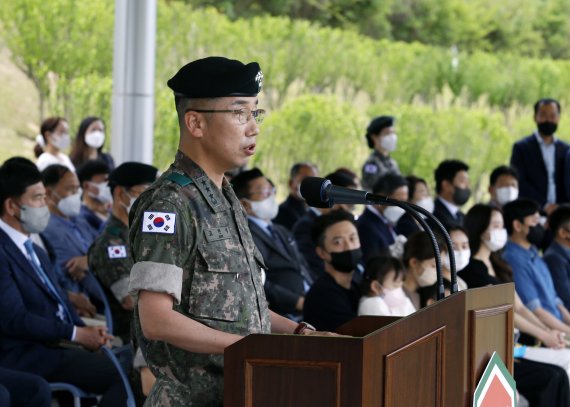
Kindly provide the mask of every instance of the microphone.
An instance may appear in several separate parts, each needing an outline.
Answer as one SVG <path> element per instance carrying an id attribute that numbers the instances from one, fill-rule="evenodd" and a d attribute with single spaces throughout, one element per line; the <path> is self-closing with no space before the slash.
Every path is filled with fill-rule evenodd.
<path id="1" fill-rule="evenodd" d="M 330 180 L 318 177 L 307 177 L 302 180 L 300 190 L 301 194 L 309 206 L 320 208 L 330 208 L 336 204 L 367 204 L 374 203 L 368 201 L 367 197 L 369 193 L 365 191 L 357 190 L 333 185 Z"/>
<path id="2" fill-rule="evenodd" d="M 413 218 L 417 220 L 429 236 L 433 247 L 436 260 L 436 266 L 438 274 L 438 299 L 444 298 L 444 289 L 443 280 L 441 272 L 441 262 L 439 248 L 432 230 L 420 213 L 424 215 L 432 221 L 440 231 L 443 236 L 447 246 L 450 259 L 452 287 L 451 293 L 458 292 L 457 280 L 453 247 L 449 235 L 439 220 L 432 214 L 419 206 L 362 191 L 333 185 L 330 180 L 318 177 L 305 177 L 302 182 L 300 189 L 301 195 L 309 206 L 319 208 L 330 208 L 337 204 L 370 204 L 396 206 L 400 207 L 410 214 Z"/>

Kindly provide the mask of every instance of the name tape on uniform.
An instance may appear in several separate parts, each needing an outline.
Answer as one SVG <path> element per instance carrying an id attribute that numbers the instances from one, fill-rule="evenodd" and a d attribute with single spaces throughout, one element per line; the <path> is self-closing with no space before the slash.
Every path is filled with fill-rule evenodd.
<path id="1" fill-rule="evenodd" d="M 109 246 L 107 247 L 108 255 L 109 259 L 116 259 L 125 258 L 127 257 L 127 253 L 126 246 L 124 245 L 112 245 L 114 246 Z"/>
<path id="2" fill-rule="evenodd" d="M 144 211 L 143 217 L 142 232 L 147 233 L 155 233 L 170 234 L 174 234 L 175 230 L 176 214 L 172 213 L 156 212 L 150 212 Z"/>

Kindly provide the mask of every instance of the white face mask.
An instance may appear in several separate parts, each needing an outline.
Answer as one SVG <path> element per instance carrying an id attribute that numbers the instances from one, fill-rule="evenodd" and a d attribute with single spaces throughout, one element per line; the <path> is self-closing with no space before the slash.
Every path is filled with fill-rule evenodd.
<path id="1" fill-rule="evenodd" d="M 51 140 L 51 144 L 55 147 L 60 150 L 64 150 L 68 148 L 70 144 L 70 137 L 68 133 L 63 133 L 65 134 L 52 134 Z"/>
<path id="2" fill-rule="evenodd" d="M 483 240 L 483 243 L 493 252 L 497 251 L 503 248 L 507 241 L 508 237 L 506 229 L 502 228 L 503 229 L 492 229 L 490 232 L 490 240 Z"/>
<path id="3" fill-rule="evenodd" d="M 98 193 L 97 194 L 90 192 L 89 191 L 89 196 L 97 200 L 102 203 L 109 203 L 113 200 L 110 189 L 108 185 L 108 182 L 98 183 L 91 182 L 91 184 L 97 188 L 98 189 Z"/>
<path id="4" fill-rule="evenodd" d="M 58 202 L 57 206 L 64 216 L 69 217 L 74 217 L 80 215 L 81 205 L 81 193 L 79 190 L 77 193 L 63 198 Z"/>
<path id="5" fill-rule="evenodd" d="M 103 146 L 105 139 L 105 134 L 101 131 L 96 130 L 85 135 L 85 143 L 90 147 L 98 149 L 99 148 Z"/>
<path id="6" fill-rule="evenodd" d="M 415 275 L 416 280 L 419 286 L 421 287 L 425 287 L 430 286 L 436 283 L 437 279 L 437 272 L 435 267 L 424 267 L 421 275 Z"/>
<path id="7" fill-rule="evenodd" d="M 275 195 L 271 195 L 271 196 L 261 201 L 249 201 L 253 212 L 255 216 L 259 218 L 264 220 L 269 221 L 275 218 L 278 213 L 279 207 L 276 201 Z"/>
<path id="8" fill-rule="evenodd" d="M 389 152 L 394 152 L 397 146 L 397 135 L 394 133 L 392 133 L 387 135 L 380 138 L 380 147 L 384 149 Z"/>
<path id="9" fill-rule="evenodd" d="M 401 217 L 405 214 L 405 210 L 399 207 L 395 206 L 389 206 L 384 209 L 383 214 L 390 222 L 393 225 L 395 225 Z"/>
<path id="10" fill-rule="evenodd" d="M 457 272 L 465 268 L 469 264 L 471 253 L 469 249 L 463 250 L 454 250 L 455 262 Z M 444 255 L 446 256 L 442 256 L 442 266 L 446 268 L 447 270 L 451 270 L 450 259 L 448 254 Z"/>
<path id="11" fill-rule="evenodd" d="M 427 211 L 431 213 L 433 213 L 434 207 L 434 202 L 432 198 L 430 197 L 425 197 L 427 198 L 423 198 L 417 202 L 416 201 L 416 205 L 421 207 Z"/>
<path id="12" fill-rule="evenodd" d="M 384 294 L 383 299 L 385 301 L 389 308 L 397 308 L 402 306 L 406 304 L 407 297 L 402 287 L 400 287 L 389 289 L 382 287 L 383 293 Z"/>
<path id="13" fill-rule="evenodd" d="M 502 206 L 509 202 L 513 201 L 517 199 L 519 194 L 519 190 L 515 187 L 509 186 L 510 187 L 505 187 L 497 188 L 496 191 L 497 202 Z"/>

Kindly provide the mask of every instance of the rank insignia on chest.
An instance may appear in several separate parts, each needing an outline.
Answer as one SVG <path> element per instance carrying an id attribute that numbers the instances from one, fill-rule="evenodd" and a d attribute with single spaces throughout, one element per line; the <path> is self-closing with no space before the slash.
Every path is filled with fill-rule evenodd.
<path id="1" fill-rule="evenodd" d="M 155 212 L 151 212 L 145 211 L 143 217 L 142 232 L 149 233 L 174 234 L 175 230 L 176 218 L 176 214 L 172 213 Z"/>
<path id="2" fill-rule="evenodd" d="M 116 259 L 125 258 L 127 257 L 127 253 L 126 246 L 124 245 L 115 245 L 111 246 L 108 246 L 107 249 L 109 259 Z"/>

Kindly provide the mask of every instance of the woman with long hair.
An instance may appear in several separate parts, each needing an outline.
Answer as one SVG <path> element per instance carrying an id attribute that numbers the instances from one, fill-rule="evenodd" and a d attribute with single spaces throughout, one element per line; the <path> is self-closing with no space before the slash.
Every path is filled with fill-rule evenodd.
<path id="1" fill-rule="evenodd" d="M 77 167 L 90 160 L 100 160 L 106 163 L 111 171 L 115 168 L 114 161 L 111 155 L 102 151 L 105 140 L 105 125 L 102 119 L 94 116 L 84 118 L 79 126 L 70 156 L 73 163 Z"/>

